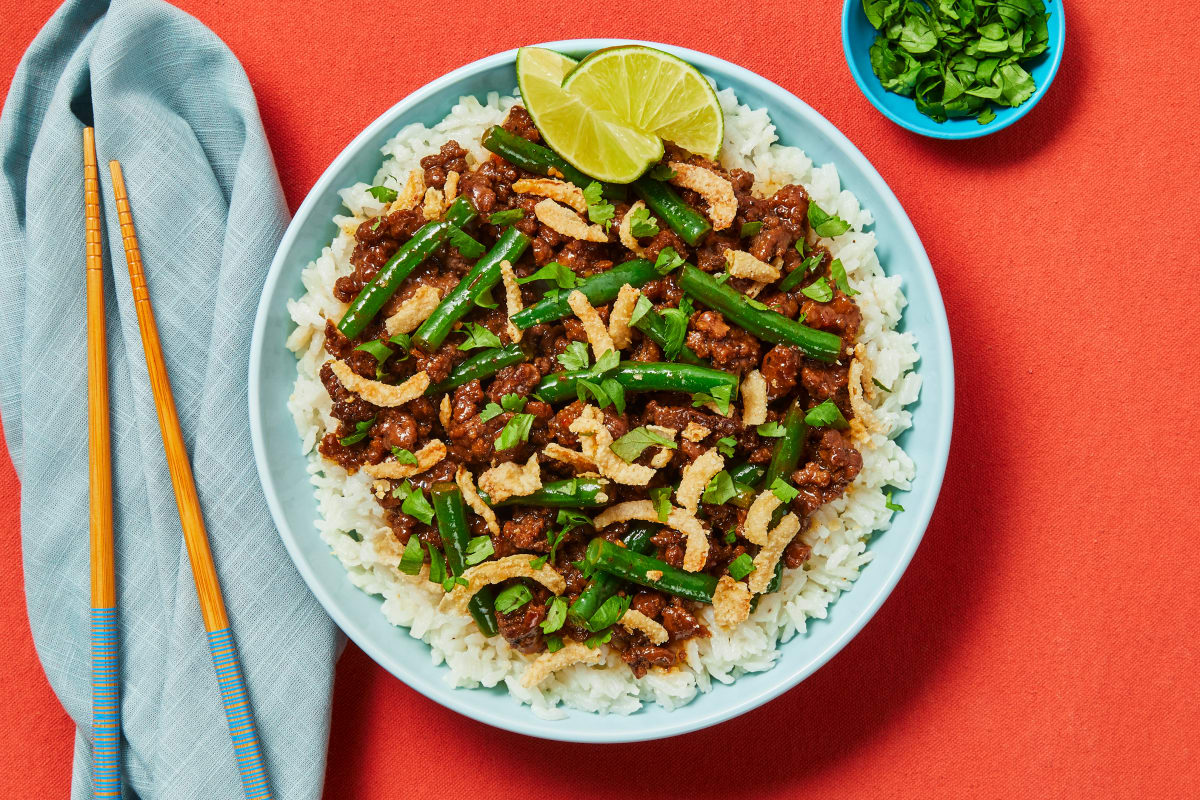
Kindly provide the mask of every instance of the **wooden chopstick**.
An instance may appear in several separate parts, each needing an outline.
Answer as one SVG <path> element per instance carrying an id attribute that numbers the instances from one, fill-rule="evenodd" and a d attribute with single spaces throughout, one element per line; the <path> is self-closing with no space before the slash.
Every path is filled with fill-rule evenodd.
<path id="1" fill-rule="evenodd" d="M 252 715 L 244 679 L 229 624 L 170 385 L 144 272 L 121 165 L 115 160 L 110 162 L 113 188 L 150 383 L 154 397 L 170 476 L 176 497 L 181 524 L 220 689 L 234 746 L 235 757 L 247 800 L 267 800 L 273 796 L 269 786 L 260 743 Z"/>
<path id="2" fill-rule="evenodd" d="M 91 641 L 93 708 L 93 796 L 97 798 L 121 798 L 119 679 L 114 553 L 110 425 L 99 185 L 94 129 L 86 126 L 83 133 L 84 158 L 85 250 L 87 313 L 89 485 L 89 514 L 91 573 Z"/>

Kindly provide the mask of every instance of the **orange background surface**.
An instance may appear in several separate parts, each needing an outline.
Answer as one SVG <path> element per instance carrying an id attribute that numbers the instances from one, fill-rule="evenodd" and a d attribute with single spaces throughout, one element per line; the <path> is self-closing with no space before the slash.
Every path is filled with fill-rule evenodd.
<path id="1" fill-rule="evenodd" d="M 294 209 L 330 161 L 362 127 L 412 90 L 464 62 L 524 43 L 583 36 L 633 36 L 701 49 L 750 68 L 808 101 L 859 146 L 894 189 L 925 243 L 945 297 L 956 357 L 957 415 L 946 483 L 923 544 L 891 599 L 858 637 L 818 673 L 780 699 L 723 726 L 668 741 L 608 747 L 548 743 L 494 730 L 442 708 L 403 686 L 350 645 L 338 668 L 326 797 L 359 799 L 497 796 L 561 798 L 689 797 L 1200 797 L 1199 502 L 1196 409 L 1200 353 L 1196 131 L 1200 120 L 1194 89 L 1200 41 L 1173 2 L 1067 4 L 1067 50 L 1056 83 L 1038 107 L 1014 127 L 978 141 L 949 143 L 919 138 L 887 122 L 857 91 L 842 57 L 839 3 L 566 2 L 330 3 L 180 1 L 230 45 L 254 86 L 290 205 Z M 23 600 L 15 477 L 7 457 L 0 458 L 0 797 L 64 797 L 68 784 L 72 727 L 50 691 L 32 648 Z M 51 0 L 0 4 L 0 86 L 7 86 L 20 55 L 56 5 Z"/>

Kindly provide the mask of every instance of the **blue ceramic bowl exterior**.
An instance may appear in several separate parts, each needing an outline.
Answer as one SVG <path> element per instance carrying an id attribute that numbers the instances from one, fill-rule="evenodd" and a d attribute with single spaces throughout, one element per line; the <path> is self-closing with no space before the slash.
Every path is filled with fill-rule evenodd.
<path id="1" fill-rule="evenodd" d="M 303 292 L 299 273 L 338 232 L 330 219 L 342 209 L 335 190 L 373 177 L 381 161 L 380 147 L 407 123 L 420 122 L 431 125 L 443 117 L 460 96 L 513 91 L 515 50 L 501 53 L 462 67 L 414 92 L 366 128 L 332 163 L 303 202 L 284 237 L 267 278 L 255 323 L 249 374 L 249 409 L 257 466 L 274 521 L 299 571 L 331 617 L 367 654 L 414 689 L 449 708 L 493 726 L 547 739 L 588 742 L 623 742 L 660 738 L 704 728 L 744 713 L 790 689 L 830 659 L 862 628 L 891 592 L 915 552 L 937 500 L 949 449 L 953 409 L 953 364 L 947 322 L 935 276 L 915 230 L 891 190 L 858 150 L 822 116 L 780 87 L 744 69 L 708 55 L 666 45 L 647 43 L 679 55 L 724 86 L 734 88 L 742 102 L 769 109 L 784 143 L 803 147 L 816 163 L 835 162 L 844 183 L 875 216 L 880 257 L 889 273 L 902 275 L 909 302 L 902 325 L 917 336 L 922 359 L 918 368 L 925 379 L 920 401 L 913 406 L 914 426 L 900 440 L 918 467 L 913 489 L 896 497 L 908 510 L 897 514 L 890 530 L 876 535 L 872 543 L 874 557 L 852 589 L 837 601 L 826 620 L 811 621 L 808 632 L 784 645 L 777 665 L 770 671 L 745 676 L 669 713 L 653 704 L 630 716 L 596 715 L 570 710 L 565 719 L 544 722 L 502 689 L 453 690 L 446 684 L 445 666 L 434 666 L 427 645 L 388 623 L 379 610 L 380 600 L 356 589 L 314 528 L 317 510 L 296 431 L 286 405 L 295 377 L 295 360 L 284 341 L 293 327 L 284 304 Z M 544 45 L 576 56 L 626 41 L 597 39 L 550 43 Z"/>
<path id="2" fill-rule="evenodd" d="M 1046 52 L 1031 62 L 1022 65 L 1033 77 L 1036 87 L 1034 94 L 1025 102 L 1014 108 L 995 108 L 996 119 L 983 126 L 974 119 L 950 119 L 940 124 L 918 111 L 913 98 L 886 91 L 872 69 L 869 50 L 877 35 L 864 13 L 861 0 L 845 0 L 842 21 L 842 37 L 844 52 L 850 71 L 865 97 L 884 115 L 902 127 L 925 136 L 944 139 L 967 139 L 985 136 L 1008 127 L 1027 114 L 1047 92 L 1058 70 L 1063 54 L 1065 38 L 1065 16 L 1062 0 L 1044 0 L 1048 13 L 1048 47 Z"/>

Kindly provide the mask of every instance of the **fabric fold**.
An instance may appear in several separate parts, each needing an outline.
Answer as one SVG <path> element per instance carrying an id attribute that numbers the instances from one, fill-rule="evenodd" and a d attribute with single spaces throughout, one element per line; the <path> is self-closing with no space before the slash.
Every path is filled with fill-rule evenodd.
<path id="1" fill-rule="evenodd" d="M 181 533 L 147 377 L 107 168 L 110 158 L 122 162 L 172 385 L 276 797 L 317 798 L 321 794 L 334 662 L 342 639 L 294 568 L 273 526 L 255 469 L 249 434 L 247 373 L 251 332 L 258 296 L 288 216 L 251 87 L 239 63 L 223 43 L 195 19 L 158 0 L 70 1 L 45 25 L 20 64 L 0 118 L 0 405 L 8 445 L 22 482 L 22 539 L 28 610 L 39 657 L 61 702 L 78 725 L 72 797 L 90 797 L 90 696 L 86 367 L 81 134 L 90 100 L 100 161 L 104 219 L 120 632 L 123 741 L 127 796 L 176 800 L 242 795 Z"/>

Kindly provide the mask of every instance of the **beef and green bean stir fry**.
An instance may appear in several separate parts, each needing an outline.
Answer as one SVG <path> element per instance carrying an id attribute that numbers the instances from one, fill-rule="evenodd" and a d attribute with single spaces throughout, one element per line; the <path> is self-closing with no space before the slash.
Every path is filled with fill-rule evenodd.
<path id="1" fill-rule="evenodd" d="M 333 293 L 348 309 L 326 325 L 327 360 L 320 370 L 339 427 L 319 442 L 319 454 L 351 472 L 365 471 L 398 547 L 400 570 L 440 585 L 442 611 L 469 613 L 485 636 L 500 636 L 520 652 L 559 654 L 560 663 L 586 662 L 606 646 L 616 650 L 637 676 L 676 664 L 684 641 L 710 635 L 696 615 L 700 604 L 713 604 L 715 624 L 731 628 L 747 618 L 759 596 L 777 590 L 783 569 L 800 567 L 810 555 L 802 535 L 813 512 L 845 491 L 863 466 L 849 432 L 856 423 L 851 374 L 861 317 L 846 272 L 818 240 L 846 232 L 847 223 L 813 203 L 799 184 L 778 185 L 752 193 L 757 176 L 670 148 L 659 164 L 631 185 L 603 185 L 581 174 L 545 145 L 525 109 L 517 106 L 481 139 L 490 157 L 477 164 L 455 140 L 424 159 L 402 187 L 372 187 L 385 210 L 357 225 L 351 273 L 338 279 Z"/>

